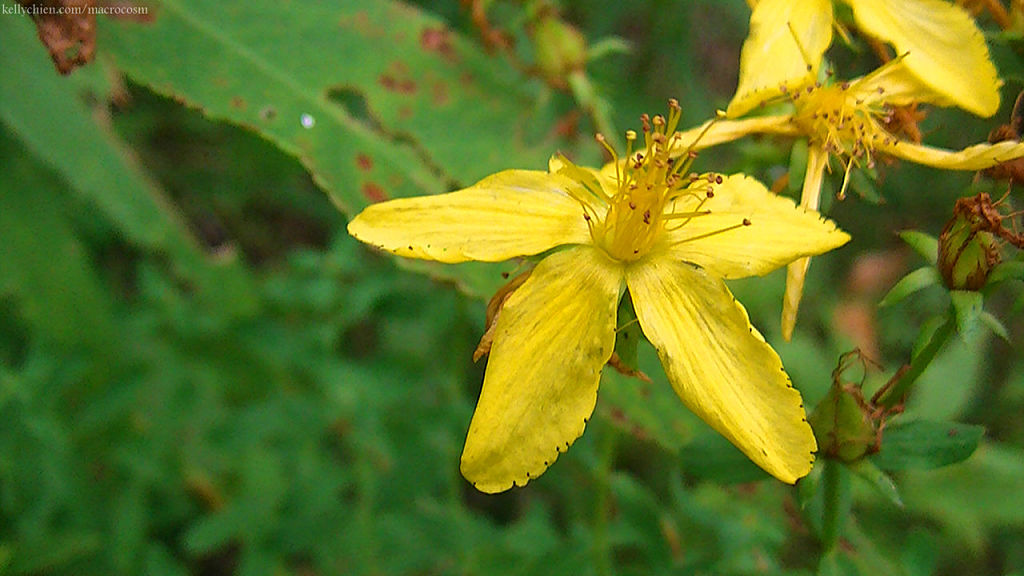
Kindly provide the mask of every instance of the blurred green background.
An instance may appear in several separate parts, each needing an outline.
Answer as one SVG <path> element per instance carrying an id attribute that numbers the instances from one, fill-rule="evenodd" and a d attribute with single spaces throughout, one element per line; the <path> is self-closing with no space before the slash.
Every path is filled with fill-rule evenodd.
<path id="1" fill-rule="evenodd" d="M 602 161 L 592 137 L 601 110 L 617 131 L 638 127 L 639 114 L 663 112 L 669 96 L 681 100 L 686 125 L 702 122 L 730 99 L 750 10 L 741 0 L 566 1 L 560 14 L 595 47 L 611 37 L 608 53 L 587 63 L 584 86 L 562 86 L 538 73 L 531 33 L 538 3 L 492 2 L 479 20 L 484 3 L 391 1 L 320 3 L 168 1 L 150 4 L 145 20 L 98 18 L 97 61 L 65 77 L 58 76 L 27 15 L 0 15 L 0 573 L 28 575 L 635 574 L 809 574 L 818 569 L 815 537 L 792 489 L 768 478 L 678 403 L 648 346 L 640 351 L 650 384 L 607 373 L 588 432 L 550 470 L 526 487 L 493 497 L 476 493 L 458 474 L 458 459 L 484 370 L 470 358 L 483 329 L 485 301 L 518 264 L 441 266 L 397 261 L 362 247 L 345 233 L 346 219 L 372 200 L 456 189 L 504 168 L 542 169 L 556 149 L 590 165 Z M 896 473 L 902 509 L 855 477 L 836 570 L 840 574 L 1024 574 L 1024 366 L 1020 283 L 989 295 L 985 306 L 1008 326 L 1009 342 L 984 332 L 953 341 L 929 369 L 901 419 L 955 420 L 985 426 L 987 436 L 971 459 L 944 469 Z M 939 234 L 957 197 L 971 193 L 975 176 L 897 164 L 880 166 L 880 179 L 825 209 L 855 240 L 813 264 L 796 335 L 789 344 L 778 336 L 783 274 L 731 284 L 812 406 L 825 394 L 840 354 L 858 346 L 880 365 L 866 376 L 875 388 L 908 358 L 921 327 L 945 309 L 945 292 L 929 289 L 894 307 L 877 309 L 877 302 L 900 276 L 924 264 L 895 235 L 906 228 Z M 933 109 L 921 125 L 928 142 L 957 148 L 982 141 L 1005 120 L 1024 78 L 1016 37 L 981 17 L 1006 84 L 1003 111 L 993 120 Z M 769 185 L 790 170 L 790 142 L 750 139 L 701 154 L 699 169 L 753 174 Z M 833 55 L 846 71 L 870 69 L 872 54 L 856 42 Z"/>

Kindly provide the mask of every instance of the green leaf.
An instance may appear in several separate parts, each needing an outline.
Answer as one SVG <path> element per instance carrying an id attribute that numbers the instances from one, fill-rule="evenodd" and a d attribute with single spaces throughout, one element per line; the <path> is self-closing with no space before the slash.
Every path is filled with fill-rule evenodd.
<path id="1" fill-rule="evenodd" d="M 878 305 L 879 307 L 883 307 L 895 304 L 903 300 L 908 296 L 925 288 L 940 283 L 940 278 L 937 269 L 933 266 L 927 266 L 918 269 L 906 275 L 889 291 Z"/>
<path id="2" fill-rule="evenodd" d="M 1024 261 L 1011 260 L 1001 262 L 993 268 L 989 276 L 987 284 L 993 284 L 1011 279 L 1020 280 L 1024 280 Z"/>
<path id="3" fill-rule="evenodd" d="M 139 171 L 128 166 L 125 155 L 110 133 L 99 128 L 91 118 L 91 112 L 81 103 L 73 85 L 56 74 L 28 18 L 1 18 L 0 33 L 5 38 L 4 48 L 0 53 L 0 68 L 22 79 L 22 82 L 0 82 L 0 118 L 24 143 L 28 149 L 67 180 L 74 191 L 95 204 L 134 245 L 146 248 L 159 247 L 170 232 L 171 223 L 162 213 L 151 194 L 153 185 Z"/>
<path id="4" fill-rule="evenodd" d="M 984 443 L 974 456 L 960 465 L 933 471 L 909 471 L 903 474 L 901 485 L 907 510 L 915 514 L 924 514 L 937 520 L 948 533 L 956 535 L 957 541 L 965 543 L 978 551 L 989 549 L 992 534 L 996 531 L 1024 524 L 1024 452 L 1020 447 Z"/>
<path id="5" fill-rule="evenodd" d="M 441 193 L 506 168 L 545 169 L 551 153 L 568 146 L 553 128 L 559 119 L 554 104 L 540 102 L 540 83 L 525 81 L 521 73 L 448 28 L 442 20 L 403 3 L 388 1 L 295 5 L 267 0 L 231 4 L 206 0 L 166 0 L 152 23 L 101 20 L 98 44 L 132 80 L 203 111 L 205 115 L 252 129 L 300 161 L 343 213 L 351 217 L 368 204 L 388 198 Z M 470 294 L 486 297 L 501 269 L 493 265 L 446 267 L 427 262 L 411 266 L 439 278 L 457 280 Z"/>
<path id="6" fill-rule="evenodd" d="M 1007 343 L 1010 343 L 1010 338 L 1009 333 L 1005 325 L 996 317 L 992 314 L 986 311 L 982 311 L 980 318 L 981 322 L 995 334 Z"/>
<path id="7" fill-rule="evenodd" d="M 965 341 L 971 340 L 981 325 L 981 315 L 983 311 L 983 296 L 980 292 L 957 290 L 951 290 L 950 295 L 956 317 L 957 331 L 961 338 Z"/>
<path id="8" fill-rule="evenodd" d="M 907 400 L 907 409 L 918 418 L 942 421 L 957 419 L 979 393 L 989 363 L 985 356 L 989 333 L 978 330 L 977 337 L 965 342 L 950 338 L 920 376 Z M 943 317 L 936 317 L 925 324 L 920 333 L 920 339 L 912 357 L 917 358 L 923 347 L 939 335 L 939 329 L 951 320 Z"/>
<path id="9" fill-rule="evenodd" d="M 175 265 L 176 271 L 194 285 L 209 308 L 228 314 L 248 314 L 255 306 L 255 290 L 238 259 L 221 257 L 216 261 L 201 250 L 154 181 L 141 170 L 112 132 L 94 122 L 92 112 L 81 101 L 74 85 L 56 74 L 28 18 L 0 18 L 0 34 L 4 39 L 4 49 L 0 51 L 0 68 L 22 80 L 18 82 L 0 82 L 0 119 L 24 144 L 27 149 L 66 180 L 71 190 L 100 211 L 132 245 L 145 249 L 167 253 Z"/>
<path id="10" fill-rule="evenodd" d="M 5 159 L 4 176 L 0 181 L 0 293 L 11 292 L 17 296 L 23 315 L 30 325 L 51 341 L 67 346 L 83 345 L 97 351 L 113 352 L 117 343 L 112 301 L 63 210 L 60 183 L 5 134 L 0 131 L 0 157 Z"/>
<path id="11" fill-rule="evenodd" d="M 900 238 L 918 254 L 927 261 L 934 266 L 937 262 L 938 254 L 938 239 L 925 233 L 914 230 L 907 230 L 899 233 Z"/>
<path id="12" fill-rule="evenodd" d="M 263 134 L 283 150 L 300 159 L 343 210 L 350 215 L 369 202 L 387 197 L 444 192 L 444 183 L 409 146 L 397 143 L 395 137 L 358 118 L 365 113 L 397 114 L 398 105 L 408 107 L 416 100 L 397 101 L 393 95 L 382 102 L 361 93 L 346 97 L 345 88 L 379 83 L 398 93 L 430 91 L 414 73 L 416 63 L 399 60 L 392 43 L 398 31 L 410 34 L 408 15 L 395 13 L 393 22 L 382 21 L 396 5 L 375 2 L 358 16 L 353 3 L 349 8 L 307 6 L 298 11 L 285 3 L 257 2 L 234 5 L 198 0 L 170 0 L 162 2 L 160 16 L 148 24 L 101 22 L 99 43 L 131 78 L 157 91 L 196 107 L 212 118 L 227 120 Z M 380 60 L 372 69 L 360 58 Z M 358 110 L 364 103 L 374 101 L 373 110 Z M 419 41 L 420 35 L 415 33 L 406 43 Z M 290 36 L 303 40 L 282 42 Z M 373 40 L 374 50 L 364 49 Z M 401 130 L 397 123 L 387 129 Z"/>
<path id="13" fill-rule="evenodd" d="M 862 459 L 847 464 L 848 469 L 856 475 L 867 482 L 881 495 L 896 506 L 901 508 L 904 506 L 898 490 L 892 478 L 882 470 L 870 459 Z"/>
<path id="14" fill-rule="evenodd" d="M 984 433 L 984 427 L 952 422 L 940 422 L 924 420 L 918 420 L 894 425 L 885 428 L 881 450 L 870 458 L 880 470 L 893 471 L 912 469 L 930 469 L 942 467 L 965 460 L 976 450 Z"/>

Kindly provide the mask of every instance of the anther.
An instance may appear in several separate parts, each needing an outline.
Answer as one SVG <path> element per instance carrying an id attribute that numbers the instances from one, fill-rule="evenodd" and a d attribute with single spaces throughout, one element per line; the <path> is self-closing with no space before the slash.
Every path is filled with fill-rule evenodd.
<path id="1" fill-rule="evenodd" d="M 717 176 L 716 174 L 715 183 L 718 184 L 722 184 L 724 180 L 722 175 L 718 174 Z"/>
<path id="2" fill-rule="evenodd" d="M 645 224 L 650 224 L 650 220 L 651 214 L 649 209 L 645 211 L 643 215 L 643 220 Z"/>
<path id="3" fill-rule="evenodd" d="M 744 218 L 742 222 L 743 226 L 749 226 L 752 224 L 750 220 L 746 218 Z"/>

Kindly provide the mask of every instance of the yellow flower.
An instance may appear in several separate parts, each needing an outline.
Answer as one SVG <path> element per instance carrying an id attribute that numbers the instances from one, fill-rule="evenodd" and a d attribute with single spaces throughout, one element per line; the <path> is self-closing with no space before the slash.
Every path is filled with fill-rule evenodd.
<path id="1" fill-rule="evenodd" d="M 742 49 L 739 85 L 726 113 L 732 119 L 767 103 L 788 100 L 792 105 L 790 113 L 714 122 L 684 132 L 678 154 L 691 144 L 700 149 L 757 132 L 805 138 L 809 145 L 808 163 L 802 189 L 801 206 L 812 211 L 818 208 L 822 180 L 832 154 L 839 157 L 848 178 L 850 170 L 859 165 L 872 166 L 878 152 L 933 167 L 954 170 L 981 170 L 1024 155 L 1024 146 L 1018 142 L 975 145 L 960 151 L 949 151 L 905 141 L 887 131 L 885 122 L 894 107 L 920 103 L 955 105 L 979 115 L 989 116 L 999 109 L 999 79 L 980 31 L 964 10 L 941 0 L 843 0 L 851 7 L 858 26 L 867 33 L 893 44 L 901 56 L 860 79 L 823 85 L 818 79 L 823 56 L 832 41 L 833 14 L 831 0 L 762 0 L 756 3 L 751 18 L 750 33 Z M 787 283 L 782 314 L 782 334 L 788 341 L 794 328 L 809 258 L 801 258 L 787 266 Z"/>
<path id="2" fill-rule="evenodd" d="M 898 55 L 906 54 L 903 62 L 908 73 L 932 94 L 926 101 L 946 106 L 953 105 L 986 118 L 999 110 L 1001 81 L 991 60 L 983 35 L 967 12 L 960 7 L 943 0 L 841 0 L 850 7 L 859 30 L 871 37 L 892 45 Z M 727 111 L 730 118 L 742 115 L 774 96 L 781 85 L 794 88 L 814 82 L 823 56 L 831 43 L 834 20 L 832 0 L 759 0 L 754 7 L 751 17 L 750 33 L 741 53 L 741 69 L 739 85 Z"/>
<path id="3" fill-rule="evenodd" d="M 721 279 L 765 274 L 799 257 L 822 253 L 846 243 L 850 237 L 816 213 L 798 209 L 792 201 L 774 195 L 746 175 L 688 174 L 689 162 L 672 162 L 668 152 L 678 144 L 679 105 L 673 101 L 669 118 L 645 119 L 643 151 L 631 152 L 638 135 L 629 131 L 627 157 L 598 171 L 577 167 L 563 158 L 552 158 L 548 172 L 509 170 L 491 176 L 469 188 L 444 195 L 394 200 L 368 207 L 349 224 L 348 231 L 358 239 L 398 255 L 452 263 L 472 260 L 493 262 L 560 249 L 544 257 L 523 284 L 508 297 L 498 315 L 480 398 L 470 426 L 461 461 L 462 474 L 482 492 L 500 492 L 538 476 L 581 435 L 594 408 L 601 370 L 614 351 L 617 305 L 627 288 L 643 332 L 656 349 L 670 381 L 684 403 L 767 472 L 791 484 L 810 470 L 816 445 L 798 393 L 791 384 L 776 353 L 750 324 L 745 310 L 731 294 Z"/>

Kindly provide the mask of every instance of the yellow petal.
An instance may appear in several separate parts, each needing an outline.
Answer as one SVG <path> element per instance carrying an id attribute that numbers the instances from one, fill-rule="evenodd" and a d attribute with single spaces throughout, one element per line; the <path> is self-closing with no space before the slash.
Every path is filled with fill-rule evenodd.
<path id="1" fill-rule="evenodd" d="M 807 270 L 810 262 L 810 257 L 804 257 L 788 264 L 786 282 L 781 319 L 782 336 L 786 341 L 790 341 L 796 322 L 799 306 L 802 299 L 803 288 Z M 808 158 L 808 163 L 802 190 L 800 208 L 807 210 L 817 210 L 819 205 L 821 188 L 823 177 L 828 161 L 828 152 L 819 147 L 810 147 Z"/>
<path id="2" fill-rule="evenodd" d="M 817 445 L 806 418 L 799 392 L 793 388 L 778 356 L 750 324 L 746 311 L 733 297 L 722 281 L 693 266 L 664 258 L 629 267 L 626 273 L 627 283 L 642 330 L 657 350 L 669 379 L 682 401 L 696 414 L 735 445 L 757 464 L 783 482 L 792 483 L 809 472 Z"/>
<path id="3" fill-rule="evenodd" d="M 348 224 L 348 232 L 359 240 L 401 256 L 453 263 L 471 260 L 494 262 L 520 256 L 537 254 L 559 245 L 590 242 L 590 237 L 581 205 L 566 194 L 566 190 L 578 184 L 564 177 L 539 171 L 509 170 L 488 177 L 468 189 L 441 195 L 397 199 L 369 206 Z"/>
<path id="4" fill-rule="evenodd" d="M 905 59 L 891 61 L 865 76 L 850 82 L 851 88 L 859 101 L 869 105 L 877 103 L 893 106 L 902 106 L 914 103 L 929 103 L 941 106 L 951 106 L 957 104 L 946 95 L 935 91 L 928 85 L 924 83 L 906 66 Z"/>
<path id="5" fill-rule="evenodd" d="M 592 246 L 580 246 L 550 255 L 539 263 L 526 282 L 509 297 L 497 318 L 496 331 L 477 408 L 471 422 L 461 462 L 462 474 L 479 490 L 490 493 L 499 492 L 536 478 L 583 433 L 586 422 L 594 410 L 601 369 L 613 352 L 617 305 L 622 281 L 622 269 Z"/>
<path id="6" fill-rule="evenodd" d="M 736 93 L 727 110 L 729 117 L 740 116 L 780 93 L 781 84 L 793 89 L 815 80 L 823 54 L 831 43 L 833 14 L 831 0 L 763 0 L 758 2 L 751 15 L 750 32 L 743 46 L 741 54 L 739 83 Z"/>
<path id="7" fill-rule="evenodd" d="M 781 327 L 783 339 L 787 342 L 791 340 L 794 331 L 805 282 L 806 275 L 810 261 L 810 257 L 803 257 L 787 265 L 786 274 L 786 281 L 781 318 Z"/>
<path id="8" fill-rule="evenodd" d="M 688 150 L 692 145 L 695 150 L 708 148 L 723 143 L 730 142 L 751 134 L 770 134 L 788 136 L 797 136 L 801 133 L 792 120 L 792 116 L 786 116 L 765 116 L 734 120 L 713 120 L 680 133 L 678 143 L 673 151 L 673 157 L 678 157 Z"/>
<path id="9" fill-rule="evenodd" d="M 999 89 L 1001 82 L 991 60 L 983 35 L 967 12 L 952 3 L 940 0 L 846 0 L 851 6 L 858 26 L 869 34 L 893 45 L 898 54 L 908 53 L 904 62 L 922 82 L 968 111 L 981 116 L 990 116 L 999 110 Z"/>
<path id="10" fill-rule="evenodd" d="M 981 170 L 1024 156 L 1024 142 L 1005 141 L 994 144 L 978 144 L 959 151 L 953 151 L 926 146 L 903 141 L 887 141 L 874 144 L 877 151 L 917 163 L 938 168 L 952 170 Z"/>
<path id="11" fill-rule="evenodd" d="M 725 278 L 737 278 L 766 274 L 800 257 L 820 254 L 845 244 L 851 237 L 818 213 L 797 207 L 791 199 L 771 193 L 758 181 L 741 173 L 724 178 L 723 184 L 714 186 L 714 197 L 704 203 L 701 210 L 711 210 L 710 214 L 695 217 L 666 235 L 670 257 L 699 265 L 713 275 Z M 745 218 L 750 225 L 742 225 Z"/>

